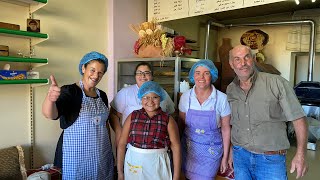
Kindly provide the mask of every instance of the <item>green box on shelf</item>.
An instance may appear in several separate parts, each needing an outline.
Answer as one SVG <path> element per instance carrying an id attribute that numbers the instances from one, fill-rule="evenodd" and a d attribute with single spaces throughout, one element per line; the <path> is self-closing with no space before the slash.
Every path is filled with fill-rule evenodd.
<path id="1" fill-rule="evenodd" d="M 23 71 L 19 70 L 20 71 L 10 70 L 0 70 L 0 80 L 11 80 L 26 79 L 27 77 L 27 71 Z"/>

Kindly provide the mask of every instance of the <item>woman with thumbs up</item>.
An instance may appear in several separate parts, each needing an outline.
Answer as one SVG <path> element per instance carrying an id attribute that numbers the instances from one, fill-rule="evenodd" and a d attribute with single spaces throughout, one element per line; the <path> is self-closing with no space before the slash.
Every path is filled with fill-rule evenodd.
<path id="1" fill-rule="evenodd" d="M 53 120 L 60 119 L 60 126 L 63 130 L 58 142 L 55 157 L 54 165 L 62 168 L 62 178 L 67 180 L 72 179 L 105 179 L 109 180 L 113 178 L 114 161 L 112 151 L 111 144 L 107 127 L 109 117 L 108 100 L 106 93 L 96 87 L 107 70 L 108 64 L 108 60 L 104 55 L 97 52 L 90 52 L 83 57 L 79 64 L 79 72 L 82 76 L 81 80 L 76 83 L 59 87 L 54 77 L 50 76 L 51 84 L 48 94 L 43 102 L 42 111 L 45 117 Z M 120 128 L 119 121 L 109 122 L 113 130 L 117 132 Z"/>

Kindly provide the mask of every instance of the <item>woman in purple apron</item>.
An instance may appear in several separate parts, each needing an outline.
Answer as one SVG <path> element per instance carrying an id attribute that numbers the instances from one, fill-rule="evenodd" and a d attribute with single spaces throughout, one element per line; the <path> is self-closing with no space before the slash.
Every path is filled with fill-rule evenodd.
<path id="1" fill-rule="evenodd" d="M 109 112 L 108 105 L 108 101 L 106 93 L 95 87 L 100 81 L 107 70 L 108 64 L 107 58 L 103 55 L 97 52 L 90 52 L 81 59 L 79 66 L 79 71 L 83 78 L 77 83 L 72 84 L 59 87 L 52 75 L 50 78 L 52 83 L 47 96 L 43 104 L 43 114 L 48 118 L 54 120 L 60 118 L 60 125 L 63 131 L 59 139 L 56 151 L 54 164 L 62 169 L 62 180 L 84 180 L 86 179 L 113 180 L 114 162 L 109 133 L 107 128 Z M 115 131 L 120 131 L 120 122 L 109 122 Z"/>
<path id="2" fill-rule="evenodd" d="M 181 142 L 182 146 L 182 169 L 186 178 L 192 180 L 213 180 L 219 169 L 223 173 L 228 167 L 228 159 L 230 144 L 230 107 L 228 103 L 226 95 L 218 90 L 212 85 L 218 78 L 218 71 L 211 60 L 200 60 L 193 65 L 189 73 L 190 82 L 195 84 L 193 88 L 183 94 L 180 99 L 179 106 L 180 129 L 182 133 L 182 138 Z"/>

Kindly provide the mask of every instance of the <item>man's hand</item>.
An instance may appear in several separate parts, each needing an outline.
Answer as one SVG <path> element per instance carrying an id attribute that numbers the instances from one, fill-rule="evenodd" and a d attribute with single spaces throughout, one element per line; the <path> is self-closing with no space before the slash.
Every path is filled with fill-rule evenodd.
<path id="1" fill-rule="evenodd" d="M 233 149 L 231 144 L 228 158 L 228 163 L 229 167 L 232 171 L 233 172 L 234 171 L 233 162 Z"/>
<path id="2" fill-rule="evenodd" d="M 60 95 L 61 88 L 58 85 L 53 75 L 50 76 L 51 83 L 48 94 L 49 100 L 52 102 L 56 102 L 58 98 Z"/>
<path id="3" fill-rule="evenodd" d="M 292 173 L 296 170 L 297 173 L 296 178 L 297 179 L 304 176 L 307 172 L 308 170 L 308 166 L 305 160 L 304 155 L 296 154 L 293 159 L 291 163 L 291 166 L 290 173 Z"/>

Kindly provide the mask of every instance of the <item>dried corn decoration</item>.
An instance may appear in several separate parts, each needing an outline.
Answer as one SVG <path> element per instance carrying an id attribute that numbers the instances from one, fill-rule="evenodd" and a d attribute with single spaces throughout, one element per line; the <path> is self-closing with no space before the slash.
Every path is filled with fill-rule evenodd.
<path id="1" fill-rule="evenodd" d="M 131 24 L 129 26 L 138 36 L 139 38 L 134 47 L 136 55 L 137 54 L 139 53 L 139 48 L 142 46 L 146 46 L 151 45 L 155 47 L 158 47 L 162 49 L 161 56 L 166 57 L 171 57 L 174 49 L 174 42 L 172 38 L 166 36 L 165 32 L 162 30 L 162 26 L 154 20 L 153 20 L 149 22 L 144 22 L 139 25 L 135 25 Z"/>

